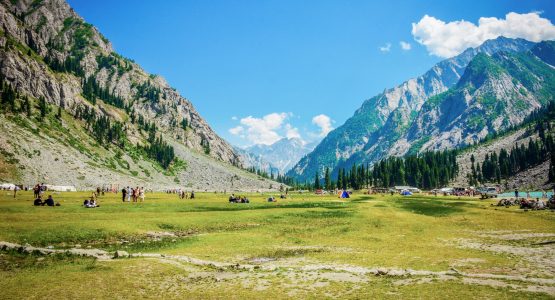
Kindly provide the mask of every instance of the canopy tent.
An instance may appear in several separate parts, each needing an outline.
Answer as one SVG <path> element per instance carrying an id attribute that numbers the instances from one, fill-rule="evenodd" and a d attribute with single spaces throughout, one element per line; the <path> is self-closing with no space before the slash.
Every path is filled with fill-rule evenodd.
<path id="1" fill-rule="evenodd" d="M 341 191 L 340 191 L 338 195 L 340 199 L 341 198 L 350 198 L 349 193 L 345 190 Z"/>
<path id="2" fill-rule="evenodd" d="M 411 192 L 407 190 L 403 190 L 401 193 L 401 195 L 406 196 L 411 196 L 412 194 Z"/>

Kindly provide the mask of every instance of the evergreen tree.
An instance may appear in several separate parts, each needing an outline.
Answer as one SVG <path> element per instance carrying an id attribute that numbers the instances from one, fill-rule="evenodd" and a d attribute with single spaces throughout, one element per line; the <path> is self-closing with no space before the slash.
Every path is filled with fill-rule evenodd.
<path id="1" fill-rule="evenodd" d="M 48 114 L 49 108 L 45 98 L 42 96 L 40 96 L 39 99 L 39 106 L 40 118 L 42 121 L 47 114 Z"/>
<path id="2" fill-rule="evenodd" d="M 331 182 L 330 180 L 329 167 L 326 167 L 325 169 L 324 182 L 326 191 L 327 190 L 331 190 L 332 188 Z"/>
<path id="3" fill-rule="evenodd" d="M 314 180 L 314 184 L 313 186 L 315 190 L 319 189 L 321 188 L 320 184 L 320 180 L 318 172 L 317 173 L 316 171 Z"/>

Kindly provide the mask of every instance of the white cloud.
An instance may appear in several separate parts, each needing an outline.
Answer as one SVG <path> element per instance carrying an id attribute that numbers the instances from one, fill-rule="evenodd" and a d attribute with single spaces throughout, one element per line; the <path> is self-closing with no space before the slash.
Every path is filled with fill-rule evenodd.
<path id="1" fill-rule="evenodd" d="M 246 139 L 253 144 L 262 144 L 271 145 L 283 137 L 277 132 L 277 131 L 283 127 L 282 125 L 284 121 L 291 114 L 283 113 L 272 113 L 260 118 L 249 116 L 241 119 L 239 126 L 229 129 L 229 132 L 236 135 L 244 133 L 241 137 Z"/>
<path id="2" fill-rule="evenodd" d="M 411 50 L 411 44 L 407 42 L 403 41 L 400 41 L 400 45 L 402 49 L 406 51 Z"/>
<path id="3" fill-rule="evenodd" d="M 544 40 L 555 39 L 555 27 L 550 20 L 540 17 L 540 12 L 534 12 L 523 14 L 511 12 L 505 16 L 505 19 L 500 19 L 493 17 L 481 17 L 478 21 L 478 25 L 464 20 L 449 22 L 447 23 L 432 16 L 425 15 L 419 22 L 412 24 L 412 34 L 415 40 L 426 47 L 429 53 L 441 57 L 451 57 L 459 54 L 469 47 L 477 47 L 487 40 L 503 36 L 510 38 L 522 38 L 531 41 L 538 42 Z"/>
<path id="4" fill-rule="evenodd" d="M 320 127 L 321 133 L 320 131 L 320 136 L 323 137 L 327 135 L 333 128 L 331 124 L 331 120 L 327 115 L 321 114 L 312 118 L 312 123 L 319 127 Z"/>
<path id="5" fill-rule="evenodd" d="M 383 46 L 379 47 L 379 50 L 382 52 L 389 52 L 391 48 L 391 43 L 387 43 Z"/>
<path id="6" fill-rule="evenodd" d="M 231 134 L 236 135 L 237 135 L 241 134 L 244 130 L 245 129 L 241 126 L 238 126 L 231 128 L 228 130 Z"/>
<path id="7" fill-rule="evenodd" d="M 237 120 L 239 119 L 235 116 L 232 116 L 231 119 L 232 120 L 236 121 Z"/>
<path id="8" fill-rule="evenodd" d="M 288 124 L 285 125 L 285 129 L 286 131 L 285 136 L 288 138 L 296 138 L 301 139 L 301 136 L 299 132 L 298 128 L 293 127 L 292 125 L 288 123 Z"/>

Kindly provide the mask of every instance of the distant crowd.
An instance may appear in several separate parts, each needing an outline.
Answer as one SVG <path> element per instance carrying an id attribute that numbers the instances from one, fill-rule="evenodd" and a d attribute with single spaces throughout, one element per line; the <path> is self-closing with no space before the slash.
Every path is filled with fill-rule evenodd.
<path id="1" fill-rule="evenodd" d="M 498 201 L 497 206 L 503 206 L 507 207 L 512 206 L 518 206 L 522 209 L 538 210 L 551 209 L 555 209 L 555 197 L 551 196 L 547 201 L 545 201 L 539 198 L 533 199 L 519 198 L 521 199 L 515 198 L 509 199 L 503 198 Z"/>
<path id="2" fill-rule="evenodd" d="M 182 189 L 178 188 L 180 189 L 168 189 L 164 191 L 168 194 L 177 194 L 179 199 L 195 199 L 195 192 L 193 191 L 189 192 L 183 189 Z"/>

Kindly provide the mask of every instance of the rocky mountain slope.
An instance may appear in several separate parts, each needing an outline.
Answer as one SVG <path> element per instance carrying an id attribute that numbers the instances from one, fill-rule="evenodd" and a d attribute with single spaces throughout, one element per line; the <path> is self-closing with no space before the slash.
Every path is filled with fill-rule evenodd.
<path id="1" fill-rule="evenodd" d="M 339 167 L 349 167 L 354 163 L 372 163 L 390 155 L 401 155 L 431 149 L 442 149 L 454 147 L 475 141 L 492 132 L 521 121 L 525 115 L 546 101 L 537 99 L 543 92 L 533 85 L 543 85 L 543 73 L 535 83 L 527 82 L 522 73 L 535 77 L 536 68 L 549 73 L 549 66 L 535 55 L 530 53 L 514 56 L 510 53 L 524 52 L 532 48 L 534 43 L 519 39 L 500 38 L 488 41 L 479 47 L 468 49 L 460 55 L 440 62 L 424 75 L 410 80 L 395 88 L 387 90 L 365 102 L 346 123 L 333 131 L 317 146 L 315 150 L 300 161 L 288 174 L 302 180 L 312 177 L 318 169 L 328 166 L 336 173 Z M 496 106 L 493 99 L 511 95 L 512 102 L 503 107 Z M 480 69 L 482 63 L 487 64 L 485 68 L 494 68 L 504 75 L 498 81 L 494 76 L 499 74 L 488 74 L 490 70 Z M 492 105 L 499 110 L 491 114 L 486 114 L 484 119 L 478 119 L 479 114 L 488 110 Z M 530 93 L 521 97 L 513 92 L 523 87 L 523 93 Z M 534 65 L 520 73 L 519 67 L 528 66 L 528 62 Z M 474 68 L 467 73 L 467 66 L 474 61 Z M 511 115 L 507 122 L 498 117 Z M 512 83 L 512 77 L 524 82 Z M 486 76 L 490 81 L 482 80 L 481 76 Z M 513 68 L 510 63 L 521 64 Z M 505 88 L 505 83 L 510 83 L 509 87 Z M 495 55 L 501 51 L 504 55 Z M 522 108 L 523 112 L 515 113 Z"/>
<path id="2" fill-rule="evenodd" d="M 465 150 L 457 155 L 457 163 L 459 167 L 459 171 L 457 176 L 452 182 L 452 186 L 466 186 L 469 184 L 468 175 L 471 174 L 471 157 L 473 156 L 477 163 L 482 163 L 487 155 L 494 153 L 498 155 L 502 149 L 510 150 L 516 147 L 527 146 L 530 140 L 536 141 L 539 140 L 539 135 L 531 126 L 527 126 L 495 138 L 486 142 L 480 143 Z M 548 190 L 553 188 L 553 184 L 548 182 L 549 164 L 549 159 L 542 163 L 512 175 L 510 178 L 502 180 L 502 186 L 507 189 L 520 188 L 526 189 L 528 188 L 536 190 Z"/>
<path id="3" fill-rule="evenodd" d="M 266 189 L 269 185 L 230 165 L 240 165 L 239 157 L 230 145 L 218 136 L 198 113 L 191 103 L 170 86 L 162 77 L 147 73 L 136 63 L 115 53 L 109 41 L 94 27 L 86 22 L 63 0 L 1 0 L 0 5 L 0 74 L 3 82 L 16 91 L 16 102 L 11 106 L 0 107 L 7 116 L 0 119 L 3 127 L 14 134 L 1 134 L 2 157 L 11 161 L 19 161 L 18 169 L 29 168 L 37 173 L 30 176 L 27 171 L 19 172 L 19 179 L 24 181 L 50 178 L 50 183 L 67 184 L 72 178 L 54 176 L 45 169 L 60 170 L 59 175 L 67 167 L 60 159 L 69 159 L 82 166 L 103 173 L 103 165 L 114 155 L 125 161 L 149 160 L 141 150 L 154 146 L 153 140 L 160 139 L 166 144 L 173 145 L 176 156 L 172 170 L 162 170 L 151 161 L 152 168 L 145 180 L 149 180 L 158 173 L 172 173 L 170 177 L 186 176 L 193 167 L 192 157 L 201 157 L 205 165 L 199 165 L 199 172 L 209 177 L 213 174 L 217 174 L 220 163 L 211 163 L 212 159 L 222 162 L 229 177 L 247 177 L 245 187 Z M 28 155 L 18 150 L 18 146 L 34 153 L 47 144 L 62 152 L 40 168 L 34 164 L 36 160 L 27 161 Z M 119 136 L 112 140 L 102 137 L 91 140 L 92 133 L 101 132 L 100 127 L 114 128 Z M 88 151 L 79 148 L 73 135 L 82 132 L 81 146 L 105 148 L 96 155 L 88 155 Z M 114 181 L 121 175 L 124 180 L 132 181 L 136 171 L 125 170 L 125 174 L 114 174 L 109 181 Z M 20 141 L 32 132 L 36 137 L 26 145 L 15 145 L 13 141 Z M 74 183 L 80 187 L 94 186 L 98 181 L 87 179 Z M 193 186 L 204 181 L 191 175 L 189 184 Z M 87 153 L 87 157 L 73 156 L 74 152 Z M 50 134 L 40 132 L 44 124 Z M 177 180 L 171 181 L 163 186 L 176 185 Z M 57 111 L 58 122 L 50 117 Z M 28 113 L 24 115 L 24 107 L 29 107 Z M 214 183 L 207 179 L 206 184 Z M 230 188 L 229 180 L 225 180 Z"/>

